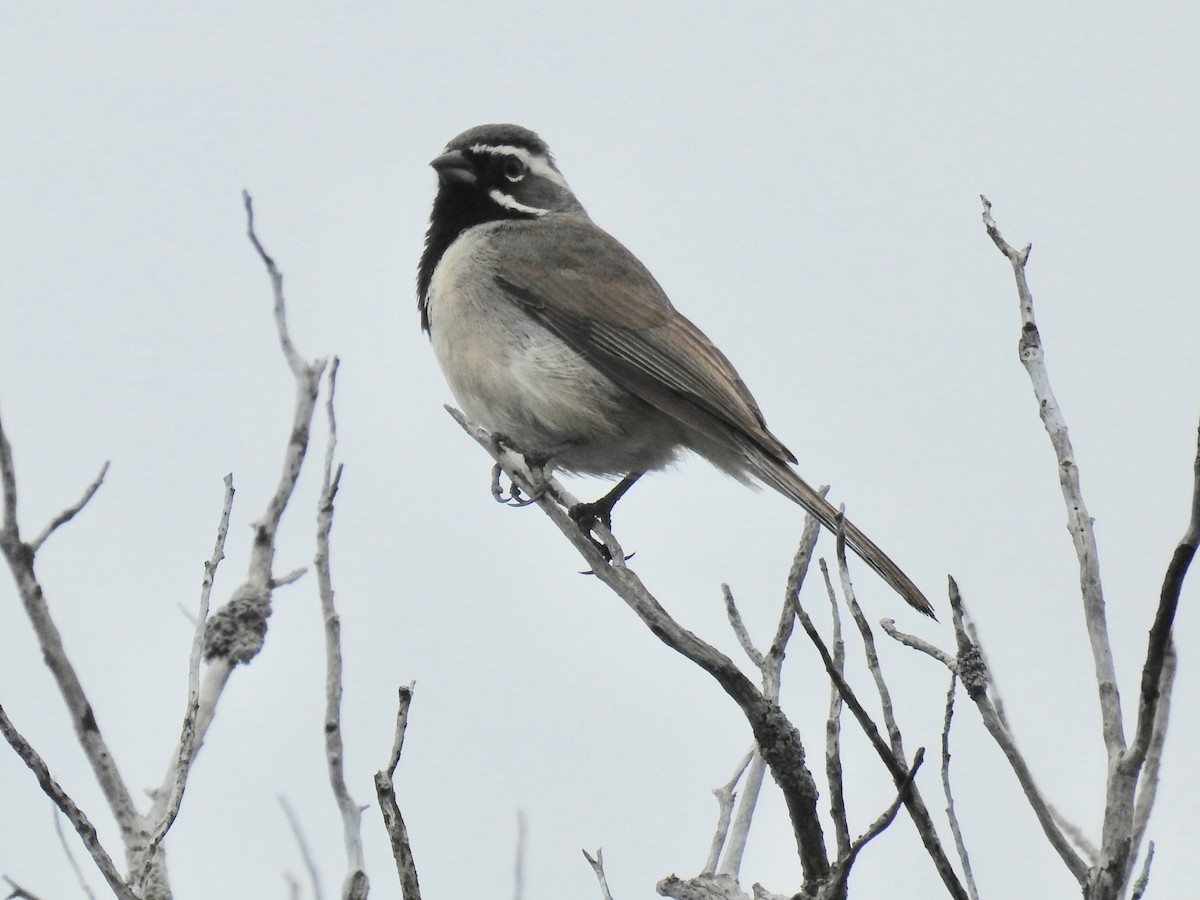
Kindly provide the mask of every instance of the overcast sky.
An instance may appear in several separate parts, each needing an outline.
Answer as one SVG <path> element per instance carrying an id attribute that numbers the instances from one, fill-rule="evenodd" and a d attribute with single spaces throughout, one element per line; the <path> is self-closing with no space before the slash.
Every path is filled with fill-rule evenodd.
<path id="1" fill-rule="evenodd" d="M 488 496 L 489 459 L 443 412 L 450 396 L 417 321 L 413 281 L 436 179 L 427 164 L 459 130 L 487 121 L 515 121 L 541 133 L 588 212 L 647 263 L 673 299 L 733 360 L 808 480 L 822 483 L 946 612 L 945 575 L 955 575 L 980 625 L 1017 737 L 1056 807 L 1098 841 L 1105 764 L 1073 555 L 1052 454 L 1016 350 L 1019 320 L 1011 272 L 980 226 L 980 192 L 1013 244 L 1034 243 L 1029 270 L 1052 381 L 1068 421 L 1099 546 L 1127 719 L 1163 569 L 1187 521 L 1200 394 L 1198 20 L 1195 4 L 875 4 L 513 3 L 5 4 L 0 24 L 0 411 L 17 459 L 23 528 L 33 535 L 111 460 L 104 489 L 37 557 L 47 596 L 123 774 L 136 793 L 162 780 L 184 706 L 190 623 L 229 471 L 238 489 L 230 541 L 215 593 L 223 600 L 245 573 L 250 530 L 276 480 L 290 421 L 292 383 L 273 334 L 268 280 L 245 238 L 240 190 L 254 192 L 260 235 L 285 272 L 294 341 L 307 357 L 340 354 L 340 453 L 346 468 L 334 532 L 333 566 L 346 650 L 345 732 L 351 793 L 363 804 L 391 746 L 396 685 L 418 682 L 398 786 L 427 898 L 511 896 L 517 809 L 528 815 L 527 899 L 600 896 L 580 850 L 602 847 L 617 900 L 650 896 L 658 878 L 701 869 L 717 812 L 713 798 L 751 742 L 744 719 L 708 676 L 666 649 L 596 580 L 538 511 L 501 508 Z M 321 626 L 313 578 L 278 591 L 266 650 L 230 682 L 167 848 L 177 898 L 286 897 L 284 873 L 304 873 L 276 795 L 292 799 L 333 895 L 343 871 L 339 820 L 323 775 Z M 617 509 L 616 530 L 640 575 L 682 623 L 737 658 L 719 589 L 729 582 L 757 639 L 766 644 L 803 520 L 797 508 L 691 460 L 642 482 Z M 1078 890 L 1039 830 L 1006 764 L 964 699 L 952 738 L 958 807 L 984 897 L 1062 898 Z M 0 578 L 0 702 L 119 852 L 117 837 L 10 583 Z M 1178 621 L 1179 680 L 1157 811 L 1151 897 L 1200 896 L 1195 853 L 1198 591 L 1187 588 Z M 0 747 L 0 871 L 47 899 L 80 896 L 54 835 L 50 805 L 14 754 Z M 862 856 L 851 886 L 855 898 L 942 896 L 904 816 Z M 929 659 L 886 645 L 883 654 L 909 747 L 937 747 L 947 674 Z M 778 793 L 768 784 L 741 876 L 782 894 L 800 889 L 799 865 Z M 799 637 L 785 669 L 784 701 L 819 764 L 827 683 Z M 861 832 L 892 797 L 880 765 L 847 722 L 846 761 L 853 833 Z M 279 572 L 311 561 L 317 484 L 314 453 L 284 525 Z M 866 612 L 950 648 L 950 628 L 921 620 L 860 565 L 855 580 Z M 400 895 L 375 807 L 363 816 L 375 897 Z M 933 757 L 920 781 L 934 812 L 942 810 Z M 812 581 L 804 599 L 823 620 L 826 603 Z M 580 480 L 571 489 L 590 498 L 606 485 Z"/>

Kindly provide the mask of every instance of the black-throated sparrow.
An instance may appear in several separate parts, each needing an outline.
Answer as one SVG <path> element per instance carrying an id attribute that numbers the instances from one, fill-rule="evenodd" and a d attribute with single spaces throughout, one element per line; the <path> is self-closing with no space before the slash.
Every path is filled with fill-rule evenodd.
<path id="1" fill-rule="evenodd" d="M 453 139 L 432 163 L 440 180 L 418 274 L 419 315 L 454 396 L 469 418 L 512 441 L 516 448 L 570 472 L 623 477 L 615 490 L 588 510 L 605 518 L 614 503 L 642 473 L 667 466 L 682 449 L 691 449 L 742 482 L 758 479 L 801 505 L 832 530 L 837 511 L 790 468 L 796 457 L 768 430 L 757 404 L 729 361 L 693 323 L 676 311 L 655 279 L 631 252 L 591 221 L 556 166 L 545 143 L 535 133 L 516 125 L 492 124 L 472 128 Z M 902 570 L 853 524 L 843 522 L 847 544 L 915 608 L 932 617 L 932 606 Z"/>

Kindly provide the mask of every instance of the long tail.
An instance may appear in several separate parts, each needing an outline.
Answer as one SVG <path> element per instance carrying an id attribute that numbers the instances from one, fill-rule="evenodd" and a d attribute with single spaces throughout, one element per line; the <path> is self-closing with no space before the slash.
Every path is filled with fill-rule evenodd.
<path id="1" fill-rule="evenodd" d="M 836 532 L 837 510 L 786 464 L 758 452 L 751 452 L 751 469 L 755 477 L 800 505 L 831 531 Z M 916 610 L 936 620 L 933 607 L 923 594 L 899 566 L 858 528 L 847 519 L 842 519 L 846 542 L 855 553 L 874 570 Z"/>

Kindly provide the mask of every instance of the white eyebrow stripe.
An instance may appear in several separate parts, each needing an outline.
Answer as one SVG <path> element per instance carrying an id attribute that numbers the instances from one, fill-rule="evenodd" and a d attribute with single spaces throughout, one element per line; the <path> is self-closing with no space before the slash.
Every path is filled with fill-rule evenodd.
<path id="1" fill-rule="evenodd" d="M 533 174 L 545 178 L 557 184 L 564 189 L 569 190 L 569 186 L 563 177 L 550 163 L 546 156 L 541 154 L 535 155 L 525 148 L 512 145 L 499 145 L 475 144 L 469 148 L 471 152 L 498 155 L 512 155 L 522 160 Z"/>
<path id="2" fill-rule="evenodd" d="M 489 197 L 498 204 L 506 208 L 516 211 L 537 216 L 546 215 L 550 210 L 528 206 L 517 201 L 509 195 L 497 189 L 492 189 L 489 193 Z"/>

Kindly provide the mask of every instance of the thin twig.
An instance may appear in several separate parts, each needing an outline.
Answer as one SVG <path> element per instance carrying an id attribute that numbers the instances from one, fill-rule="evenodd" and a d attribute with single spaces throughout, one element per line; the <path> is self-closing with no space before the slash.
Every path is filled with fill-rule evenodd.
<path id="1" fill-rule="evenodd" d="M 609 888 L 604 871 L 602 849 L 598 849 L 594 857 L 589 854 L 586 850 L 582 851 L 585 858 L 591 867 L 598 881 L 602 894 L 602 900 L 613 900 L 613 896 Z"/>
<path id="2" fill-rule="evenodd" d="M 1143 866 L 1140 874 L 1133 886 L 1131 896 L 1131 900 L 1141 900 L 1144 896 L 1149 880 L 1150 872 L 1155 850 L 1155 846 L 1152 840 L 1148 846 L 1147 852 L 1143 862 Z"/>
<path id="3" fill-rule="evenodd" d="M 906 758 L 902 737 L 895 715 L 890 693 L 883 675 L 872 631 L 856 599 L 848 568 L 844 527 L 844 510 L 839 510 L 837 521 L 837 533 L 836 549 L 841 586 L 846 602 L 862 638 L 865 658 L 880 699 L 881 712 L 893 754 L 898 761 Z"/>
<path id="4" fill-rule="evenodd" d="M 524 900 L 524 878 L 527 834 L 527 825 L 526 816 L 523 810 L 517 809 L 517 836 L 514 865 L 514 900 Z"/>
<path id="5" fill-rule="evenodd" d="M 829 651 L 803 607 L 797 601 L 796 610 L 799 621 L 820 655 L 828 675 L 833 680 L 848 706 L 888 770 L 898 788 L 906 782 L 909 774 L 905 762 L 897 759 L 843 676 L 837 671 Z M 931 817 L 915 783 L 911 783 L 901 794 L 924 846 L 948 891 L 955 900 L 968 900 L 968 896 L 962 886 L 941 844 Z"/>
<path id="6" fill-rule="evenodd" d="M 14 880 L 7 876 L 0 876 L 12 888 L 12 892 L 4 900 L 41 900 L 41 898 L 17 884 Z"/>
<path id="7" fill-rule="evenodd" d="M 1016 280 L 1022 325 L 1019 347 L 1020 358 L 1031 380 L 1040 415 L 1056 455 L 1060 486 L 1068 515 L 1068 526 L 1076 551 L 1083 605 L 1098 687 L 1104 740 L 1110 759 L 1115 761 L 1125 749 L 1125 738 L 1114 663 L 1108 632 L 1099 568 L 1099 557 L 1092 520 L 1083 499 L 1079 471 L 1063 415 L 1050 385 L 1043 349 L 1033 310 L 1033 301 L 1025 271 L 1031 247 L 1027 245 L 1019 252 L 1003 239 L 991 214 L 991 203 L 983 196 L 983 221 L 988 234 L 1010 263 Z"/>
<path id="8" fill-rule="evenodd" d="M 82 496 L 75 504 L 59 513 L 29 545 L 30 553 L 36 554 L 49 537 L 61 526 L 71 521 L 86 505 L 101 487 L 110 465 L 110 461 L 106 461 L 97 476 L 87 488 Z"/>
<path id="9" fill-rule="evenodd" d="M 723 586 L 731 623 L 743 644 L 745 650 L 760 671 L 763 695 L 769 702 L 778 703 L 781 688 L 782 668 L 787 646 L 794 631 L 795 615 L 791 599 L 799 594 L 820 533 L 820 524 L 810 514 L 806 521 L 788 577 L 780 616 L 770 648 L 765 655 L 757 651 L 745 629 L 727 586 Z M 750 829 L 767 767 L 764 755 L 755 751 L 750 762 L 726 844 L 724 855 L 716 874 L 737 879 L 749 838 Z M 822 487 L 822 496 L 828 487 Z"/>
<path id="10" fill-rule="evenodd" d="M 943 664 L 953 673 L 957 672 L 956 663 L 954 657 L 932 644 L 916 636 L 901 631 L 897 628 L 893 619 L 888 618 L 881 620 L 880 627 L 892 638 L 902 644 L 930 656 Z"/>
<path id="11" fill-rule="evenodd" d="M 406 827 L 396 799 L 393 778 L 403 747 L 409 709 L 413 694 L 413 684 L 399 687 L 399 700 L 395 735 L 391 754 L 386 769 L 377 772 L 374 779 L 376 791 L 385 828 L 388 834 L 401 885 L 403 900 L 420 900 L 421 896 L 416 868 Z"/>
<path id="12" fill-rule="evenodd" d="M 1048 804 L 1037 786 L 1031 770 L 1016 745 L 1015 739 L 1002 720 L 987 695 L 987 674 L 964 625 L 965 613 L 964 604 L 956 582 L 949 578 L 949 596 L 952 613 L 952 621 L 959 647 L 959 674 L 970 697 L 975 702 L 985 726 L 1008 760 L 1044 833 L 1071 873 L 1083 887 L 1087 882 L 1088 866 L 1075 851 L 1055 821 Z"/>
<path id="13" fill-rule="evenodd" d="M 212 555 L 204 564 L 199 609 L 196 615 L 188 672 L 188 697 L 178 750 L 174 765 L 156 795 L 154 807 L 147 818 L 154 824 L 151 838 L 144 852 L 146 858 L 138 880 L 145 878 L 157 848 L 171 827 L 179 812 L 191 766 L 197 751 L 197 722 L 200 706 L 200 673 L 213 585 L 218 566 L 223 559 L 235 491 L 232 474 L 227 474 L 224 480 L 225 492 Z"/>
<path id="14" fill-rule="evenodd" d="M 1152 734 L 1139 784 L 1139 788 L 1134 809 L 1132 846 L 1134 858 L 1143 842 L 1157 795 L 1162 757 L 1170 716 L 1172 691 L 1177 665 L 1177 659 L 1174 642 L 1170 640 L 1166 648 L 1155 727 Z"/>
<path id="15" fill-rule="evenodd" d="M 721 853 L 725 845 L 736 796 L 735 788 L 756 754 L 756 748 L 752 747 L 742 759 L 729 782 L 713 791 L 719 805 L 717 826 L 711 842 L 709 855 L 701 874 L 711 874 L 716 872 Z"/>
<path id="16" fill-rule="evenodd" d="M 323 480 L 318 505 L 315 566 L 324 624 L 326 671 L 325 750 L 330 784 L 342 819 L 344 844 L 347 860 L 347 872 L 342 891 L 343 900 L 361 900 L 368 888 L 361 831 L 361 807 L 350 797 L 344 774 L 344 748 L 341 725 L 342 675 L 343 666 L 340 636 L 340 619 L 336 610 L 330 562 L 330 541 L 334 512 L 334 504 L 343 470 L 341 463 L 334 469 L 337 435 L 334 401 L 339 360 L 335 355 L 329 368 L 327 380 L 326 413 L 328 425 L 328 436 L 323 469 Z"/>
<path id="17" fill-rule="evenodd" d="M 967 890 L 972 900 L 978 900 L 979 896 L 964 839 L 956 812 L 950 779 L 950 758 L 949 740 L 954 708 L 954 702 L 957 684 L 957 673 L 953 673 L 947 693 L 941 741 L 941 777 L 944 795 L 946 799 L 946 813 L 962 868 Z"/>
<path id="18" fill-rule="evenodd" d="M 126 849 L 140 840 L 143 824 L 131 794 L 103 737 L 92 705 L 64 646 L 61 635 L 51 615 L 45 593 L 34 571 L 35 556 L 30 545 L 22 541 L 17 518 L 17 482 L 11 446 L 0 420 L 0 483 L 3 487 L 4 523 L 0 527 L 0 550 L 6 559 L 37 640 L 42 657 L 52 674 L 67 707 L 75 733 L 119 828 Z"/>
<path id="19" fill-rule="evenodd" d="M 79 864 L 71 850 L 61 823 L 63 816 L 59 810 L 55 809 L 53 815 L 54 828 L 61 847 L 85 897 L 89 900 L 95 900 L 95 895 L 87 881 Z"/>
<path id="20" fill-rule="evenodd" d="M 812 515 L 806 515 L 804 527 L 789 572 L 785 587 L 784 596 L 775 635 L 766 655 L 766 669 L 763 674 L 770 679 L 764 682 L 764 689 L 773 699 L 778 699 L 782 666 L 787 646 L 794 631 L 795 619 L 792 598 L 798 595 L 803 586 L 821 529 L 820 523 Z M 817 492 L 823 499 L 828 492 L 829 485 L 821 485 Z"/>
<path id="21" fill-rule="evenodd" d="M 849 852 L 851 843 L 845 799 L 840 733 L 844 700 L 836 682 L 831 679 L 829 708 L 826 720 L 826 773 L 830 796 L 830 813 L 834 825 L 838 859 L 843 859 Z M 823 557 L 819 562 L 831 608 L 832 622 L 832 659 L 835 670 L 844 677 L 845 667 L 845 643 L 843 639 L 839 606 L 826 561 Z"/>
<path id="22" fill-rule="evenodd" d="M 1135 738 L 1128 754 L 1121 764 L 1123 770 L 1132 774 L 1139 769 L 1148 750 L 1161 696 L 1161 674 L 1165 664 L 1167 649 L 1183 583 L 1200 541 L 1200 429 L 1198 429 L 1197 450 L 1194 465 L 1193 492 L 1190 518 L 1184 535 L 1177 547 L 1167 568 L 1154 621 L 1149 635 L 1147 652 L 1142 674 L 1140 698 Z"/>
<path id="23" fill-rule="evenodd" d="M 281 806 L 297 844 L 304 866 L 308 873 L 314 900 L 322 900 L 323 894 L 319 872 L 315 859 L 296 814 L 290 803 L 285 796 L 281 795 L 277 799 Z"/>
<path id="24" fill-rule="evenodd" d="M 43 791 L 56 805 L 71 823 L 109 886 L 120 900 L 138 900 L 136 895 L 121 876 L 111 858 L 101 844 L 95 828 L 85 814 L 52 776 L 45 761 L 20 733 L 0 705 L 0 732 L 20 758 L 33 773 Z"/>
<path id="25" fill-rule="evenodd" d="M 843 890 L 855 861 L 862 849 L 893 822 L 901 804 L 905 802 L 907 794 L 924 759 L 924 748 L 919 748 L 909 769 L 907 777 L 897 788 L 896 797 L 864 833 L 853 842 L 845 856 L 839 858 L 834 879 L 831 878 L 829 896 L 837 896 L 834 888 L 839 887 Z"/>
<path id="26" fill-rule="evenodd" d="M 722 583 L 721 587 L 728 621 L 741 647 L 756 668 L 763 669 L 764 665 L 764 656 L 754 645 L 738 609 L 730 588 L 728 584 Z"/>
<path id="27" fill-rule="evenodd" d="M 307 567 L 300 566 L 280 577 L 273 577 L 270 583 L 272 589 L 290 585 L 296 582 L 307 573 Z"/>

